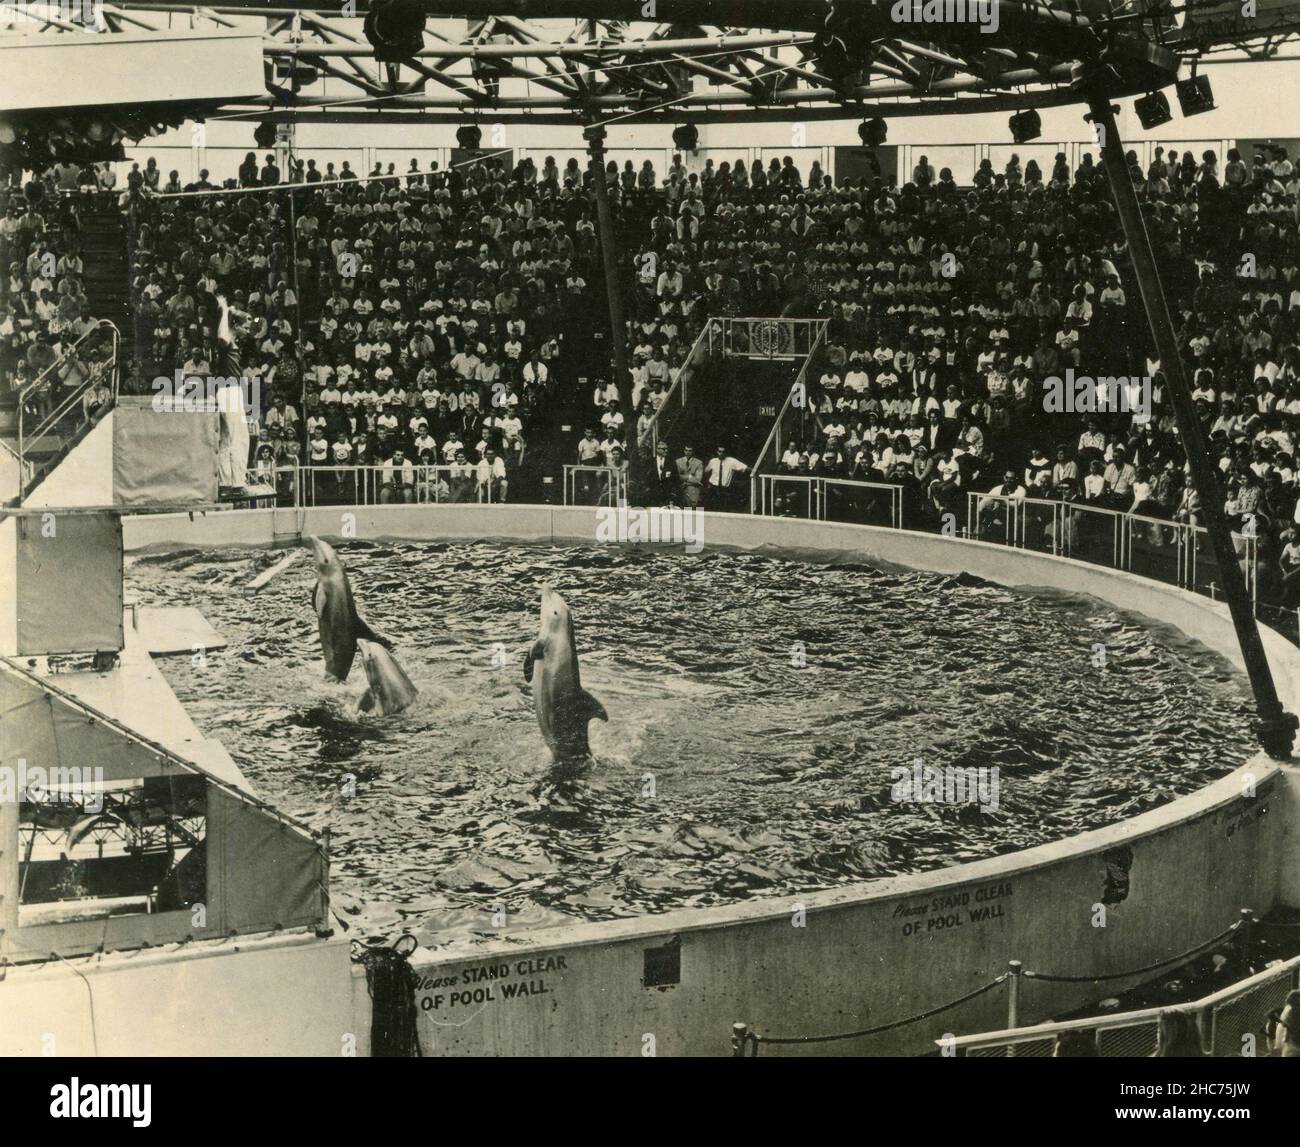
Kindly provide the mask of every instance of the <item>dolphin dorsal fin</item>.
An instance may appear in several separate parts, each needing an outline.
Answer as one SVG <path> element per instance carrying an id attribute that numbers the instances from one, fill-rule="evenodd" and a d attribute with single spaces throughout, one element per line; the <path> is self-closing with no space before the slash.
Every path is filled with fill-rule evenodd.
<path id="1" fill-rule="evenodd" d="M 590 693 L 584 689 L 581 693 L 582 699 L 587 708 L 588 714 L 588 719 L 599 719 L 608 723 L 609 718 L 601 702 Z"/>

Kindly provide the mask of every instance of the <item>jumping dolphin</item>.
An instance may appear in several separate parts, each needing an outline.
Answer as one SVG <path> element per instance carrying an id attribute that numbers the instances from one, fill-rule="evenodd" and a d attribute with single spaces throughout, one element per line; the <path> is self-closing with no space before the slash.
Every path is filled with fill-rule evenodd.
<path id="1" fill-rule="evenodd" d="M 392 648 L 388 640 L 374 633 L 358 613 L 344 566 L 333 548 L 326 542 L 314 536 L 309 538 L 315 554 L 317 581 L 313 591 L 313 605 L 318 617 L 320 638 L 328 677 L 340 682 L 346 680 L 356 655 L 358 638 L 368 639 L 386 648 Z"/>
<path id="2" fill-rule="evenodd" d="M 599 701 L 582 688 L 571 613 L 565 601 L 549 585 L 542 588 L 539 636 L 524 659 L 524 678 L 531 683 L 539 725 L 543 736 L 556 761 L 589 756 L 588 722 L 595 717 L 608 722 L 607 713 Z"/>
<path id="3" fill-rule="evenodd" d="M 360 711 L 369 713 L 373 708 L 380 716 L 394 714 L 408 707 L 419 693 L 390 652 L 382 646 L 360 638 L 357 645 L 369 686 L 360 703 Z"/>

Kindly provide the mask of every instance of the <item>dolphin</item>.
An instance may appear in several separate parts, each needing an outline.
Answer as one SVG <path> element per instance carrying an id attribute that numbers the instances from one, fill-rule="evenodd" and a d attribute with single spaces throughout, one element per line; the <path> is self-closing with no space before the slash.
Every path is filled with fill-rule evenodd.
<path id="1" fill-rule="evenodd" d="M 608 716 L 600 701 L 582 688 L 571 613 L 564 599 L 548 585 L 542 588 L 539 636 L 524 659 L 524 676 L 531 684 L 540 730 L 556 761 L 590 756 L 587 725 L 594 717 L 608 722 Z"/>
<path id="2" fill-rule="evenodd" d="M 344 567 L 336 552 L 327 542 L 313 536 L 309 538 L 315 554 L 317 580 L 312 596 L 313 606 L 318 617 L 320 638 L 328 677 L 340 682 L 346 680 L 356 655 L 358 638 L 365 638 L 391 650 L 391 642 L 373 632 L 366 622 L 359 616 Z"/>
<path id="3" fill-rule="evenodd" d="M 360 712 L 369 712 L 374 708 L 380 716 L 395 714 L 408 707 L 419 693 L 390 652 L 382 646 L 361 638 L 356 644 L 368 682 L 368 687 L 360 703 Z"/>

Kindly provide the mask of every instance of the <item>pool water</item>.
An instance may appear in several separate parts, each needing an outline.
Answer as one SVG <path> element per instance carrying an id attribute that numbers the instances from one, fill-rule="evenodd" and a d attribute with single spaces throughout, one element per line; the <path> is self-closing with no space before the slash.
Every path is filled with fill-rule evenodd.
<path id="1" fill-rule="evenodd" d="M 395 644 L 395 654 L 421 693 L 407 712 L 384 718 L 357 715 L 365 680 L 359 659 L 345 685 L 324 682 L 308 556 L 254 594 L 246 585 L 283 553 L 242 548 L 141 554 L 128 559 L 128 601 L 197 606 L 230 643 L 196 667 L 187 656 L 163 660 L 164 673 L 205 734 L 222 740 L 261 796 L 331 837 L 332 907 L 354 934 L 388 936 L 409 929 L 429 946 L 465 934 L 628 916 L 802 892 L 986 857 L 1070 836 L 1148 810 L 1226 773 L 1251 752 L 1246 685 L 1224 660 L 1184 638 L 1087 599 L 1013 591 L 968 577 L 815 563 L 710 548 L 697 555 L 657 548 L 355 542 L 339 546 L 362 614 Z M 611 721 L 591 723 L 592 760 L 583 766 L 554 766 L 538 729 L 522 659 L 537 633 L 539 586 L 549 580 L 572 608 L 585 686 L 603 702 Z M 901 799 L 916 767 L 986 769 L 984 802 Z"/>

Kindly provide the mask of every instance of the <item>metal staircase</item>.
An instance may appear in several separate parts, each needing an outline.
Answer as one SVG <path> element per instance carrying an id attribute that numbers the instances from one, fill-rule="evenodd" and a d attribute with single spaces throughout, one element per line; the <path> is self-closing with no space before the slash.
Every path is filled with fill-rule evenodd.
<path id="1" fill-rule="evenodd" d="M 118 392 L 121 335 L 115 323 L 103 319 L 64 350 L 63 354 L 20 393 L 16 411 L 16 424 L 0 433 L 0 443 L 6 455 L 4 461 L 16 463 L 17 483 L 10 482 L 3 495 L 6 506 L 20 506 L 55 468 L 113 408 Z M 86 401 L 88 393 L 102 386 L 109 392 L 104 400 L 88 409 Z"/>

